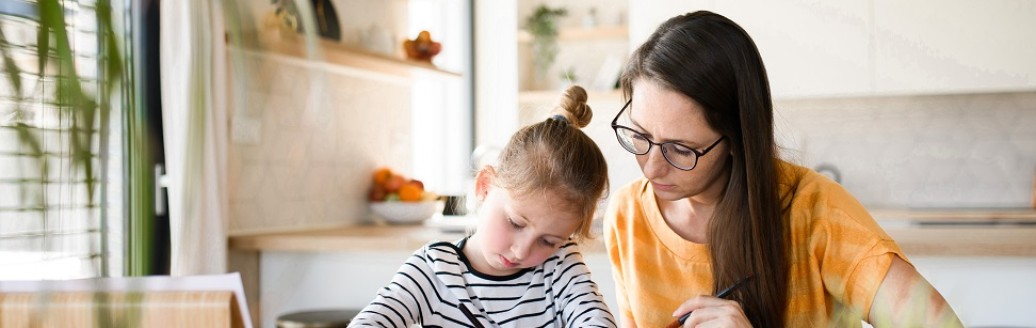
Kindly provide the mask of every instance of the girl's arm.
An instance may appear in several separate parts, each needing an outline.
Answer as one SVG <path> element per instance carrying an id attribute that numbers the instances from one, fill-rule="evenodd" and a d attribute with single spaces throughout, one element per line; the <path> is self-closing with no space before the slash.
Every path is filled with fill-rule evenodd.
<path id="1" fill-rule="evenodd" d="M 875 295 L 868 318 L 868 322 L 876 327 L 963 327 L 958 317 L 940 293 L 932 286 L 909 264 L 894 255 L 891 265 Z"/>
<path id="2" fill-rule="evenodd" d="M 596 284 L 592 279 L 588 268 L 583 261 L 579 252 L 565 254 L 561 264 L 556 269 L 556 275 L 552 284 L 552 288 L 555 292 L 554 298 L 559 308 L 558 314 L 568 327 L 599 327 L 612 328 L 617 327 L 615 320 L 608 308 L 603 296 L 599 292 Z"/>
<path id="3" fill-rule="evenodd" d="M 428 307 L 427 303 L 420 291 L 421 279 L 420 261 L 414 261 L 419 258 L 416 254 L 406 263 L 401 266 L 389 284 L 379 290 L 374 300 L 369 303 L 357 316 L 350 321 L 349 327 L 407 327 L 420 322 L 421 316 L 427 311 L 422 311 L 422 307 Z"/>

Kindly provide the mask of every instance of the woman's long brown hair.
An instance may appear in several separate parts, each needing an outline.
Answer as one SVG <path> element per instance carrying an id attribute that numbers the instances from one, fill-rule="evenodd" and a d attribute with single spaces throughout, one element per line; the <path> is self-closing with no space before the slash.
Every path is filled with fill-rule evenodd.
<path id="1" fill-rule="evenodd" d="M 657 28 L 650 38 L 633 53 L 620 80 L 628 100 L 633 95 L 633 82 L 639 79 L 650 80 L 688 96 L 704 107 L 708 124 L 728 139 L 731 147 L 730 179 L 710 221 L 707 233 L 714 280 L 714 290 L 719 290 L 750 274 L 754 276 L 750 283 L 730 298 L 740 302 L 749 320 L 755 327 L 779 327 L 784 325 L 789 294 L 788 285 L 790 262 L 788 225 L 778 198 L 777 148 L 774 140 L 772 104 L 768 80 L 761 57 L 753 41 L 741 27 L 727 18 L 711 12 L 700 11 L 671 18 Z"/>

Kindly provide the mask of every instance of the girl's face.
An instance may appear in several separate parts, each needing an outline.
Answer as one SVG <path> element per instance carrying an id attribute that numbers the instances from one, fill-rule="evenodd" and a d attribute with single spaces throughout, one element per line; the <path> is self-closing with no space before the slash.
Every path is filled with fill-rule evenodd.
<path id="1" fill-rule="evenodd" d="M 628 114 L 631 122 L 629 127 L 639 132 L 652 141 L 658 143 L 673 141 L 700 152 L 721 138 L 720 134 L 707 123 L 704 110 L 697 102 L 683 94 L 669 89 L 652 80 L 641 79 L 634 81 L 632 99 Z M 667 162 L 658 146 L 652 146 L 647 154 L 635 156 L 644 175 L 652 184 L 656 197 L 662 200 L 673 201 L 705 194 L 718 197 L 725 187 L 730 150 L 728 143 L 728 139 L 724 139 L 705 155 L 698 158 L 696 166 L 690 172 L 678 169 Z"/>
<path id="2" fill-rule="evenodd" d="M 516 197 L 507 190 L 493 185 L 490 181 L 493 174 L 491 167 L 479 174 L 476 190 L 476 195 L 483 199 L 479 214 L 479 222 L 476 232 L 468 241 L 469 245 L 463 251 L 476 270 L 483 273 L 498 276 L 504 276 L 516 273 L 522 269 L 540 265 L 563 245 L 579 226 L 580 216 L 571 205 L 551 191 L 536 192 L 524 197 Z"/>

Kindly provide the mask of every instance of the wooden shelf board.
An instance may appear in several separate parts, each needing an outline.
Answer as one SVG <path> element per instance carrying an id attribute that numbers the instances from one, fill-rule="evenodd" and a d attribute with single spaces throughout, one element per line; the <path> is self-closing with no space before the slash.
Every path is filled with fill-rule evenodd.
<path id="1" fill-rule="evenodd" d="M 261 46 L 244 47 L 245 49 L 259 53 L 265 53 L 290 57 L 305 60 L 309 60 L 348 68 L 400 77 L 411 77 L 415 71 L 425 72 L 447 77 L 463 77 L 461 73 L 444 70 L 435 66 L 431 63 L 388 56 L 348 47 L 333 41 L 321 39 L 316 42 L 318 53 L 310 54 L 303 39 L 295 38 L 259 37 Z"/>
<path id="2" fill-rule="evenodd" d="M 1006 223 L 1036 223 L 1036 209 L 1023 208 L 977 209 L 960 208 L 956 209 L 908 209 L 886 208 L 876 208 L 868 210 L 875 219 L 889 221 L 910 221 L 923 223 L 940 222 L 946 223 L 961 222 L 986 222 L 993 223 L 997 222 Z"/>

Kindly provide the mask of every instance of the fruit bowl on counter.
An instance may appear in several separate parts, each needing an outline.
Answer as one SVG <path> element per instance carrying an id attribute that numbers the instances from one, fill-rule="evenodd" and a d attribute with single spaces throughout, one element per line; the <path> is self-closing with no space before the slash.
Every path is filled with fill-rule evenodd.
<path id="1" fill-rule="evenodd" d="M 442 202 L 437 200 L 427 200 L 425 201 L 408 202 L 396 201 L 372 202 L 369 206 L 372 212 L 377 216 L 384 219 L 387 223 L 394 224 L 413 224 L 420 223 L 428 219 L 433 217 L 436 213 L 440 213 L 442 208 Z"/>
<path id="2" fill-rule="evenodd" d="M 419 180 L 409 178 L 386 167 L 382 167 L 375 170 L 372 176 L 372 183 L 368 197 L 370 203 L 369 208 L 374 215 L 383 219 L 389 224 L 408 224 L 419 223 L 432 217 L 437 213 L 441 213 L 444 206 L 443 201 L 439 200 L 437 194 L 424 190 L 424 184 Z"/>

